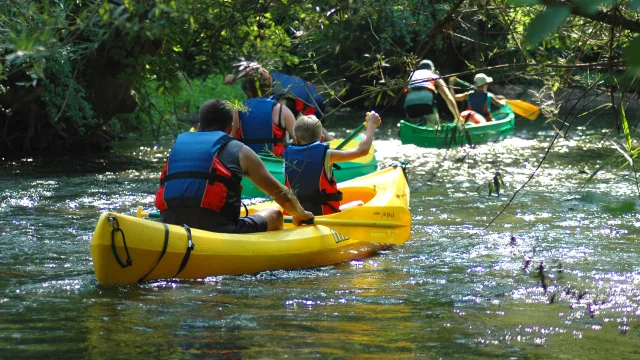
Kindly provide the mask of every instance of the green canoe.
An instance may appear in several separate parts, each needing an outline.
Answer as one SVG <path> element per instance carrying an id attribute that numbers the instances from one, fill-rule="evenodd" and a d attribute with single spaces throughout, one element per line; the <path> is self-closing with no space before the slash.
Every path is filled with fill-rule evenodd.
<path id="1" fill-rule="evenodd" d="M 437 128 L 430 126 L 420 126 L 401 120 L 399 126 L 400 139 L 403 144 L 413 144 L 421 147 L 434 148 L 450 148 L 458 146 L 483 144 L 495 142 L 503 140 L 508 135 L 513 132 L 515 123 L 515 114 L 509 106 L 505 106 L 500 109 L 492 113 L 492 120 L 484 124 L 478 125 L 467 123 L 465 129 L 461 130 L 457 129 L 453 123 L 448 123 L 442 124 Z"/>
<path id="2" fill-rule="evenodd" d="M 373 145 L 368 155 L 351 162 L 337 163 L 340 169 L 334 168 L 333 171 L 337 181 L 340 182 L 348 180 L 375 172 L 378 168 Z M 283 160 L 279 158 L 260 156 L 266 167 L 273 176 L 282 183 L 284 183 L 284 177 Z M 252 181 L 245 177 L 242 180 L 242 198 L 264 197 L 266 196 L 261 190 L 254 185 Z M 342 149 L 354 148 L 358 146 L 360 140 L 353 140 Z M 330 141 L 331 148 L 334 148 L 341 143 L 341 139 Z"/>

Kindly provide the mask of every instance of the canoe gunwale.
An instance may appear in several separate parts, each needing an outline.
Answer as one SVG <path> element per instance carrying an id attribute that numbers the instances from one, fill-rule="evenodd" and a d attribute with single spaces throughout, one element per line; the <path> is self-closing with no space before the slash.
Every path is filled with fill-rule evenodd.
<path id="1" fill-rule="evenodd" d="M 451 123 L 446 124 L 438 128 L 419 126 L 403 120 L 398 124 L 399 128 L 400 139 L 403 144 L 413 144 L 421 147 L 432 148 L 439 148 L 443 149 L 467 145 L 473 146 L 483 144 L 500 141 L 513 132 L 515 124 L 515 114 L 508 106 L 492 113 L 495 116 L 501 114 L 506 114 L 505 119 L 495 120 L 479 125 L 467 125 L 463 130 L 459 130 Z"/>

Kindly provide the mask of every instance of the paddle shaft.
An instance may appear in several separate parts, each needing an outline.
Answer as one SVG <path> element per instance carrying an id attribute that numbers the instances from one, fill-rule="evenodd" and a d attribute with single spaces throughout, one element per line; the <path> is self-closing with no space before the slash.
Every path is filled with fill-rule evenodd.
<path id="1" fill-rule="evenodd" d="M 336 226 L 358 226 L 365 227 L 388 228 L 396 228 L 406 226 L 406 225 L 394 222 L 388 221 L 377 221 L 355 220 L 331 219 L 323 219 L 313 218 L 315 219 L 306 220 L 302 221 L 302 224 L 313 225 Z M 284 217 L 284 223 L 292 223 L 292 217 Z"/>
<path id="2" fill-rule="evenodd" d="M 401 227 L 405 225 L 392 222 L 378 221 L 352 220 L 328 219 L 320 219 L 314 218 L 314 219 L 302 221 L 302 224 L 313 225 L 322 225 L 329 226 L 333 225 L 342 226 L 362 226 L 366 227 L 389 228 Z M 161 213 L 156 211 L 147 213 L 142 212 L 137 216 L 140 217 L 159 218 Z M 284 217 L 284 223 L 292 223 L 292 217 Z"/>
<path id="3" fill-rule="evenodd" d="M 461 84 L 468 87 L 473 88 L 474 86 L 460 79 L 456 78 L 456 81 Z"/>
<path id="4" fill-rule="evenodd" d="M 366 127 L 366 122 L 362 124 L 357 128 L 346 138 L 338 145 L 336 146 L 335 150 L 339 150 L 343 148 L 344 147 L 362 132 Z"/>

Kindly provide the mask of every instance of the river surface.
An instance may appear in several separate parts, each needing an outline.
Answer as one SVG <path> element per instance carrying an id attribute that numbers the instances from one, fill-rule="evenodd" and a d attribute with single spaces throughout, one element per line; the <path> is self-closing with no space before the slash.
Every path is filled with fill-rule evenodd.
<path id="1" fill-rule="evenodd" d="M 550 124 L 518 118 L 515 133 L 502 142 L 469 149 L 434 150 L 401 144 L 397 138 L 396 117 L 385 114 L 375 144 L 382 167 L 396 160 L 407 161 L 411 190 L 412 236 L 404 245 L 390 248 L 370 257 L 332 266 L 294 271 L 274 271 L 242 276 L 222 276 L 190 281 L 160 281 L 136 286 L 99 287 L 95 279 L 90 249 L 93 228 L 102 210 L 133 214 L 139 204 L 151 210 L 159 174 L 173 139 L 159 145 L 131 141 L 117 144 L 114 153 L 97 156 L 0 158 L 0 359 L 208 358 L 467 358 L 640 359 L 640 214 L 635 178 L 629 167 L 621 167 L 600 125 L 573 129 L 568 138 L 558 140 L 529 184 L 503 209 L 539 165 L 555 133 Z M 337 115 L 328 129 L 343 137 L 362 120 L 349 112 Z M 506 188 L 489 196 L 488 186 L 497 170 L 503 175 Z M 584 187 L 587 178 L 604 163 L 598 175 Z"/>

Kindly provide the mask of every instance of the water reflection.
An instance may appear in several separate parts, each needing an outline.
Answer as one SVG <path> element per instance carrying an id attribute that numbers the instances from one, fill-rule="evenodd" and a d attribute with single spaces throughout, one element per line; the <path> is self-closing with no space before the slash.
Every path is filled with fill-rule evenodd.
<path id="1" fill-rule="evenodd" d="M 370 257 L 334 266 L 296 271 L 273 271 L 253 275 L 213 277 L 197 281 L 164 281 L 138 286 L 97 288 L 88 244 L 99 212 L 108 210 L 132 214 L 138 205 L 151 209 L 158 175 L 171 142 L 157 144 L 119 143 L 116 154 L 75 159 L 34 157 L 0 160 L 0 317 L 0 357 L 49 358 L 268 358 L 281 357 L 502 358 L 507 357 L 632 358 L 636 355 L 640 309 L 640 250 L 637 243 L 640 226 L 634 181 L 628 170 L 609 166 L 582 192 L 578 192 L 593 171 L 617 153 L 602 142 L 592 140 L 601 133 L 579 128 L 569 140 L 559 139 L 530 183 L 505 210 L 505 205 L 537 168 L 555 133 L 541 124 L 517 124 L 515 134 L 500 143 L 460 149 L 424 149 L 399 143 L 393 117 L 387 115 L 375 144 L 381 164 L 408 160 L 413 226 L 411 239 L 403 246 L 390 248 Z M 503 173 L 506 189 L 489 197 L 487 186 L 497 170 Z M 341 137 L 360 122 L 346 118 L 333 131 Z M 502 211 L 493 225 L 484 228 Z"/>

